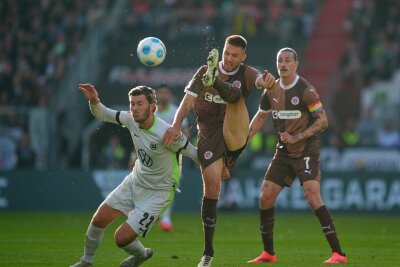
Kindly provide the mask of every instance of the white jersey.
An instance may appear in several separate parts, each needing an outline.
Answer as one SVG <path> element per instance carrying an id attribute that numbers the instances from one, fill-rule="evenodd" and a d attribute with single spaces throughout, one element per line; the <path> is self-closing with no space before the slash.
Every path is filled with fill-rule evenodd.
<path id="1" fill-rule="evenodd" d="M 136 152 L 137 156 L 131 177 L 134 184 L 150 189 L 156 189 L 169 190 L 178 186 L 181 169 L 179 159 L 179 152 L 197 161 L 197 150 L 188 141 L 186 136 L 181 133 L 179 139 L 174 141 L 167 149 L 163 144 L 163 137 L 166 131 L 171 126 L 164 121 L 156 116 L 154 116 L 154 123 L 151 128 L 147 130 L 140 128 L 138 123 L 135 122 L 129 111 L 118 111 L 110 109 L 100 103 L 96 105 L 90 105 L 91 112 L 96 118 L 101 120 L 122 125 L 129 129 Z"/>
<path id="2" fill-rule="evenodd" d="M 155 113 L 157 116 L 169 124 L 172 124 L 175 116 L 176 111 L 177 113 L 178 108 L 179 107 L 174 104 L 170 103 L 166 109 L 164 110 L 163 111 L 158 108 Z M 187 118 L 184 118 L 181 128 L 186 128 L 188 127 L 188 123 Z"/>

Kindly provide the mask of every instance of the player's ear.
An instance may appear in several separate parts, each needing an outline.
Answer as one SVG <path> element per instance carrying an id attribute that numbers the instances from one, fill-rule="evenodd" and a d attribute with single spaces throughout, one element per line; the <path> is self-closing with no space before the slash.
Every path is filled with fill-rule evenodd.
<path id="1" fill-rule="evenodd" d="M 153 104 L 149 104 L 153 106 L 151 108 L 153 113 L 155 113 L 158 107 L 157 106 L 155 103 L 151 103 Z"/>
<path id="2" fill-rule="evenodd" d="M 245 61 L 246 57 L 247 59 L 247 55 L 245 52 L 242 56 L 242 61 L 241 59 L 242 62 Z"/>

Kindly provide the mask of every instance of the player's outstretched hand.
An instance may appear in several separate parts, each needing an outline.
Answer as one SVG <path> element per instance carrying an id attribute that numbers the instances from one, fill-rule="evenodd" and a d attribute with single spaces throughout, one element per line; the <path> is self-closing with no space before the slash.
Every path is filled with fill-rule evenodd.
<path id="1" fill-rule="evenodd" d="M 275 78 L 268 70 L 264 70 L 262 77 L 263 79 L 262 78 L 264 85 L 263 87 L 269 90 L 273 88 L 275 84 Z"/>
<path id="2" fill-rule="evenodd" d="M 83 92 L 90 104 L 94 104 L 94 105 L 100 102 L 97 91 L 93 85 L 89 83 L 80 83 L 79 85 L 79 89 Z"/>
<path id="3" fill-rule="evenodd" d="M 180 130 L 173 128 L 175 127 L 169 127 L 164 135 L 164 139 L 163 142 L 165 147 L 169 147 L 170 144 L 174 141 L 178 139 L 180 135 Z"/>

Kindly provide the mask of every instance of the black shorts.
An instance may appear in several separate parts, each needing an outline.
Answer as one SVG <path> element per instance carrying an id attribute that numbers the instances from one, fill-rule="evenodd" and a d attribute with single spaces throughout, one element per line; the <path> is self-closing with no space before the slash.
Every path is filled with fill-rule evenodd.
<path id="1" fill-rule="evenodd" d="M 287 186 L 290 187 L 296 177 L 300 177 L 299 178 L 301 185 L 308 180 L 314 180 L 321 181 L 320 164 L 320 154 L 318 153 L 306 154 L 298 158 L 291 158 L 284 154 L 278 151 L 275 154 L 265 174 L 264 179 L 272 181 L 277 184 L 283 187 Z"/>
<path id="2" fill-rule="evenodd" d="M 224 162 L 229 171 L 231 171 L 233 168 L 238 158 L 243 151 L 245 149 L 248 142 L 248 137 L 244 145 L 240 148 L 234 151 L 231 151 L 226 148 L 226 154 L 225 152 Z"/>

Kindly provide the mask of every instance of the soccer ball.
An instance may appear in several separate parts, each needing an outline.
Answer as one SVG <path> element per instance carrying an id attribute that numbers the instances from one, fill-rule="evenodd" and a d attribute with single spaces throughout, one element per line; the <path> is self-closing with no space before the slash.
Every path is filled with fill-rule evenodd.
<path id="1" fill-rule="evenodd" d="M 137 47 L 137 54 L 139 61 L 143 64 L 147 66 L 154 67 L 160 64 L 164 61 L 166 54 L 166 49 L 164 43 L 159 39 L 155 37 L 147 37 L 140 41 Z"/>

